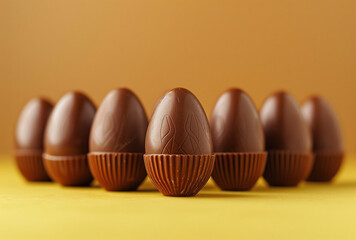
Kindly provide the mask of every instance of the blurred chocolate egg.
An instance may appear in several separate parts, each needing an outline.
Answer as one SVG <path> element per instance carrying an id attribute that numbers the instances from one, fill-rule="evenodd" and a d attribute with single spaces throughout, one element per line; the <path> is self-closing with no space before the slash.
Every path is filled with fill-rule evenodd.
<path id="1" fill-rule="evenodd" d="M 312 137 L 313 141 L 313 151 L 343 152 L 344 150 L 342 133 L 341 128 L 336 115 L 334 111 L 331 107 L 326 100 L 319 96 L 313 96 L 304 102 L 302 106 L 302 111 L 303 115 L 311 130 Z"/>
<path id="2" fill-rule="evenodd" d="M 91 130 L 89 144 L 90 154 L 88 154 L 90 169 L 94 176 L 104 188 L 111 191 L 116 190 L 134 190 L 140 185 L 146 176 L 143 158 L 145 150 L 145 138 L 148 122 L 145 111 L 140 101 L 137 97 L 131 90 L 124 88 L 120 88 L 112 91 L 107 95 L 101 104 L 95 116 Z M 107 171 L 102 171 L 102 169 L 107 169 Z"/>
<path id="3" fill-rule="evenodd" d="M 91 100 L 85 95 L 79 92 L 70 92 L 62 97 L 58 102 L 52 112 L 46 128 L 44 141 L 45 151 L 44 157 L 46 168 L 51 178 L 65 186 L 82 185 L 88 185 L 92 181 L 92 177 L 89 168 L 87 159 L 89 136 L 91 126 L 95 113 L 95 107 Z"/>
<path id="4" fill-rule="evenodd" d="M 218 100 L 212 112 L 210 120 L 210 124 L 213 138 L 214 152 L 262 152 L 265 148 L 265 143 L 264 134 L 259 115 L 257 110 L 254 104 L 248 95 L 244 91 L 234 88 L 236 89 L 229 89 L 222 94 Z"/>
<path id="5" fill-rule="evenodd" d="M 270 96 L 264 103 L 260 112 L 261 119 L 265 134 L 266 140 L 266 148 L 268 151 L 268 158 L 264 177 L 270 185 L 285 186 L 295 186 L 307 177 L 311 169 L 313 161 L 313 157 L 311 153 L 312 144 L 311 137 L 307 124 L 304 119 L 297 101 L 290 95 L 284 91 L 280 91 Z"/>
<path id="6" fill-rule="evenodd" d="M 43 98 L 35 98 L 30 100 L 23 109 L 17 123 L 15 138 L 15 159 L 18 167 L 23 176 L 29 181 L 48 181 L 50 179 L 44 167 L 42 158 L 43 148 L 43 142 L 44 132 L 48 119 L 53 107 L 52 103 Z"/>
<path id="7" fill-rule="evenodd" d="M 213 154 L 213 145 L 208 121 L 205 113 L 198 99 L 189 91 L 183 88 L 175 88 L 164 95 L 157 104 L 154 110 L 146 135 L 146 145 L 145 164 L 147 172 L 152 181 L 155 185 L 164 195 L 175 196 L 194 196 L 207 183 L 212 171 L 215 157 Z"/>
<path id="8" fill-rule="evenodd" d="M 340 168 L 343 160 L 344 148 L 341 127 L 339 123 L 335 112 L 326 100 L 319 96 L 312 96 L 303 103 L 302 108 L 302 112 L 305 119 L 309 126 L 313 141 L 313 151 L 315 155 L 315 162 L 311 173 L 307 180 L 311 181 L 331 181 Z"/>
<path id="9" fill-rule="evenodd" d="M 223 190 L 245 191 L 251 189 L 262 175 L 265 167 L 267 154 L 264 152 L 265 144 L 264 133 L 258 112 L 251 98 L 243 91 L 235 87 L 224 92 L 217 101 L 211 115 L 210 123 L 216 157 L 215 164 L 212 176 L 217 185 Z"/>
<path id="10" fill-rule="evenodd" d="M 266 150 L 282 150 L 294 152 L 303 152 L 307 153 L 311 152 L 312 143 L 311 140 L 311 136 L 306 123 L 303 117 L 298 103 L 292 96 L 285 92 L 277 92 L 269 97 L 264 103 L 261 109 L 260 113 L 266 139 Z"/>

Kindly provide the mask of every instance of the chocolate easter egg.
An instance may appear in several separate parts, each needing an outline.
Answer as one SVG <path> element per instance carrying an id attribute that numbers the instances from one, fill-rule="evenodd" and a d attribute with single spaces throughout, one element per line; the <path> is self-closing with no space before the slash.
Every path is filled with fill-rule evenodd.
<path id="1" fill-rule="evenodd" d="M 130 90 L 123 88 L 111 91 L 105 98 L 101 104 L 96 114 L 91 131 L 90 140 L 90 152 L 122 152 L 145 153 L 145 138 L 148 122 L 145 111 L 141 103 L 135 94 Z"/>
<path id="2" fill-rule="evenodd" d="M 111 191 L 116 190 L 134 190 L 140 185 L 146 176 L 143 157 L 145 150 L 145 138 L 148 122 L 145 111 L 141 103 L 137 97 L 131 90 L 124 88 L 120 88 L 112 91 L 107 95 L 101 104 L 95 116 L 91 130 L 89 143 L 90 153 L 88 156 L 90 169 L 94 176 L 104 188 Z M 107 169 L 107 171 L 102 171 L 102 169 Z"/>
<path id="3" fill-rule="evenodd" d="M 211 135 L 207 118 L 205 113 L 201 105 L 196 97 L 192 93 L 185 89 L 181 88 L 176 88 L 166 94 L 156 106 L 147 130 L 146 143 L 146 154 L 213 154 L 213 147 Z"/>
<path id="4" fill-rule="evenodd" d="M 253 102 L 245 92 L 236 88 L 225 91 L 219 98 L 211 114 L 210 123 L 216 157 L 214 169 L 212 175 L 213 179 L 222 190 L 233 190 L 237 191 L 250 190 L 262 175 L 265 167 L 267 154 L 264 152 L 265 144 L 264 133 L 258 112 Z"/>
<path id="5" fill-rule="evenodd" d="M 265 148 L 265 142 L 263 130 L 258 112 L 254 104 L 248 95 L 240 89 L 230 89 L 222 94 L 218 100 L 211 114 L 210 123 L 213 138 L 214 152 L 262 152 Z"/>
<path id="6" fill-rule="evenodd" d="M 305 119 L 309 125 L 311 131 L 313 143 L 313 151 L 343 152 L 344 148 L 343 144 L 343 140 L 341 128 L 336 115 L 334 111 L 327 101 L 321 97 L 317 96 L 313 96 L 304 102 L 302 108 L 302 112 Z"/>
<path id="7" fill-rule="evenodd" d="M 46 124 L 49 116 L 52 110 L 53 106 L 48 100 L 41 98 L 35 98 L 28 102 L 26 106 L 23 109 L 19 118 L 16 129 L 16 134 L 15 138 L 16 144 L 16 150 L 22 151 L 27 150 L 31 151 L 34 150 L 38 150 L 43 151 L 43 137 Z"/>
<path id="8" fill-rule="evenodd" d="M 18 167 L 23 176 L 29 181 L 48 181 L 50 179 L 44 167 L 42 158 L 43 148 L 43 142 L 44 132 L 48 119 L 53 107 L 49 101 L 43 98 L 34 98 L 28 102 L 22 111 L 17 124 L 15 135 L 15 159 Z"/>
<path id="9" fill-rule="evenodd" d="M 311 140 L 311 136 L 306 123 L 302 115 L 298 102 L 289 94 L 281 91 L 274 94 L 265 101 L 260 111 L 261 119 L 265 134 L 266 140 L 266 150 L 282 150 L 294 152 L 302 152 L 307 153 L 311 152 L 312 143 Z"/>
<path id="10" fill-rule="evenodd" d="M 201 105 L 196 97 L 189 91 L 183 88 L 175 88 L 169 92 L 157 103 L 147 130 L 145 148 L 146 146 L 145 164 L 148 175 L 157 188 L 165 195 L 172 196 L 193 196 L 197 194 L 201 188 L 205 185 L 209 178 L 213 169 L 214 162 L 213 147 L 210 129 L 206 115 Z"/>
<path id="11" fill-rule="evenodd" d="M 79 185 L 87 185 L 92 181 L 92 177 L 89 168 L 87 159 L 89 136 L 91 126 L 95 113 L 95 106 L 89 98 L 80 92 L 70 92 L 61 98 L 56 105 L 51 114 L 46 128 L 44 141 L 45 151 L 44 157 L 45 161 L 45 165 L 52 179 L 66 186 Z"/>
<path id="12" fill-rule="evenodd" d="M 309 175 L 313 162 L 313 156 L 311 153 L 311 135 L 306 122 L 303 117 L 297 101 L 290 95 L 284 91 L 280 91 L 270 96 L 264 103 L 260 112 L 261 119 L 265 134 L 266 142 L 266 148 L 268 151 L 268 157 L 264 177 L 270 185 L 283 186 L 295 186 Z"/>
<path id="13" fill-rule="evenodd" d="M 56 105 L 51 115 L 46 129 L 45 138 L 45 153 L 54 156 L 65 156 L 82 155 L 88 153 L 88 144 L 90 129 L 95 113 L 95 106 L 89 98 L 80 92 L 72 92 L 63 96 Z"/>
<path id="14" fill-rule="evenodd" d="M 308 179 L 310 181 L 328 181 L 332 180 L 340 168 L 343 160 L 344 148 L 341 128 L 335 112 L 326 100 L 319 96 L 312 96 L 303 103 L 302 108 L 302 112 L 305 119 L 309 126 L 312 135 L 313 143 L 313 151 L 315 155 L 315 162 L 311 173 Z"/>

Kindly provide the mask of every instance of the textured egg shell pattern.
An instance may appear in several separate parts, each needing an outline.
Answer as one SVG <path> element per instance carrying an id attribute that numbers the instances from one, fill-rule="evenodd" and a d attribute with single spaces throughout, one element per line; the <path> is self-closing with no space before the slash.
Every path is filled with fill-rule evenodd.
<path id="1" fill-rule="evenodd" d="M 146 154 L 181 154 L 204 155 L 213 153 L 213 145 L 208 121 L 205 113 L 198 99 L 189 91 L 183 88 L 176 88 L 167 93 L 156 105 L 151 119 L 148 128 L 146 136 Z"/>
<path id="2" fill-rule="evenodd" d="M 89 144 L 90 152 L 120 152 L 145 153 L 145 138 L 148 122 L 146 114 L 141 103 L 135 94 L 131 91 L 124 88 L 111 91 L 104 99 L 99 107 L 94 119 L 91 131 Z"/>

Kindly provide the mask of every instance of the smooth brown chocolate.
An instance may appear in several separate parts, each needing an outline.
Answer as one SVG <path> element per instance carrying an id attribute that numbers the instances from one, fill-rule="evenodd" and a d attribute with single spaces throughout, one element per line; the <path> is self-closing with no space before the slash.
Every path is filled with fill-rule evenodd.
<path id="1" fill-rule="evenodd" d="M 146 142 L 145 167 L 150 178 L 155 185 L 164 195 L 173 196 L 194 196 L 205 185 L 209 178 L 213 169 L 214 162 L 213 147 L 210 130 L 207 118 L 203 109 L 197 98 L 189 91 L 183 88 L 175 88 L 169 92 L 160 100 L 156 106 L 149 124 L 146 136 Z"/>
<path id="2" fill-rule="evenodd" d="M 43 140 L 44 132 L 48 119 L 53 107 L 52 103 L 43 98 L 35 98 L 30 100 L 23 109 L 17 123 L 15 135 L 15 159 L 18 167 L 23 176 L 29 181 L 49 181 L 50 179 L 44 167 L 42 159 L 43 147 Z"/>
<path id="3" fill-rule="evenodd" d="M 56 105 L 51 114 L 46 128 L 44 141 L 45 151 L 44 157 L 46 168 L 52 179 L 59 182 L 63 185 L 67 186 L 78 185 L 89 185 L 92 179 L 86 157 L 88 150 L 89 135 L 91 126 L 95 113 L 95 107 L 91 100 L 85 95 L 79 92 L 70 92 L 61 98 Z"/>
<path id="4" fill-rule="evenodd" d="M 93 175 L 106 190 L 135 190 L 140 185 L 147 175 L 145 170 L 143 156 L 145 149 L 145 138 L 148 122 L 145 111 L 141 103 L 137 97 L 131 90 L 125 88 L 121 88 L 112 91 L 107 95 L 99 107 L 94 119 L 90 135 L 89 148 L 90 152 L 88 155 L 90 169 Z"/>
<path id="5" fill-rule="evenodd" d="M 234 88 L 226 91 L 219 98 L 212 112 L 210 120 L 211 131 L 213 138 L 214 152 L 263 152 L 265 149 L 265 143 L 264 134 L 259 115 L 257 110 L 254 104 L 248 95 L 242 90 Z"/>
<path id="6" fill-rule="evenodd" d="M 336 115 L 332 108 L 326 100 L 319 96 L 312 96 L 303 103 L 302 108 L 302 112 L 305 119 L 309 126 L 313 141 L 313 151 L 315 155 L 315 163 L 308 179 L 308 181 L 328 181 L 332 180 L 340 168 L 343 160 L 344 146 L 343 142 L 342 131 Z"/>
<path id="7" fill-rule="evenodd" d="M 147 130 L 146 143 L 146 154 L 213 154 L 213 145 L 207 117 L 201 105 L 196 97 L 190 92 L 183 88 L 175 88 L 166 94 L 159 102 L 156 106 Z"/>
<path id="8" fill-rule="evenodd" d="M 311 140 L 311 136 L 306 123 L 303 117 L 298 103 L 292 96 L 285 92 L 281 91 L 270 96 L 264 103 L 260 112 L 261 119 L 265 134 L 266 140 L 266 150 L 281 150 L 302 153 L 307 153 L 311 152 L 312 143 Z"/>
<path id="9" fill-rule="evenodd" d="M 210 123 L 216 157 L 214 169 L 212 175 L 213 179 L 222 190 L 232 190 L 236 191 L 249 190 L 254 186 L 257 181 L 262 175 L 265 167 L 267 154 L 264 152 L 265 144 L 264 133 L 258 112 L 254 104 L 248 95 L 243 91 L 235 87 L 224 92 L 218 100 L 211 114 Z"/>
<path id="10" fill-rule="evenodd" d="M 313 145 L 313 151 L 316 152 L 320 151 L 331 152 L 343 152 L 344 150 L 342 131 L 336 115 L 334 111 L 331 107 L 326 100 L 319 96 L 313 96 L 304 102 L 302 106 L 302 113 L 311 130 Z"/>
<path id="11" fill-rule="evenodd" d="M 130 90 L 125 88 L 121 88 L 112 91 L 107 95 L 99 107 L 94 119 L 91 131 L 89 145 L 90 143 L 90 152 L 120 152 L 141 153 L 145 153 L 145 138 L 148 122 L 145 111 L 141 103 L 135 94 Z"/>
<path id="12" fill-rule="evenodd" d="M 292 96 L 285 92 L 281 91 L 270 96 L 264 103 L 260 112 L 261 119 L 265 134 L 266 140 L 266 148 L 268 151 L 268 157 L 264 177 L 269 184 L 273 186 L 295 186 L 307 177 L 312 167 L 313 161 L 313 156 L 311 153 L 311 136 L 307 124 L 303 118 L 301 111 L 297 102 Z"/>
<path id="13" fill-rule="evenodd" d="M 44 132 L 46 125 L 48 119 L 53 107 L 52 103 L 46 99 L 40 98 L 35 98 L 30 100 L 23 109 L 19 118 L 16 129 L 15 137 L 16 151 L 31 151 L 36 150 L 43 152 L 43 140 Z"/>
<path id="14" fill-rule="evenodd" d="M 79 92 L 70 92 L 61 98 L 56 105 L 49 119 L 45 134 L 45 153 L 49 155 L 58 156 L 65 156 L 82 155 L 88 153 L 88 142 L 91 125 L 95 114 L 95 107 L 91 100 L 85 95 Z"/>

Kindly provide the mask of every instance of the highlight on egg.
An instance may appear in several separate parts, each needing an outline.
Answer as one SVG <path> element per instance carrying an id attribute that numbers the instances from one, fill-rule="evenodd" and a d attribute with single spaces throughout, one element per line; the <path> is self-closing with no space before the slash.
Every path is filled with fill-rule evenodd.
<path id="1" fill-rule="evenodd" d="M 301 112 L 298 102 L 291 95 L 284 91 L 279 91 L 268 97 L 264 103 L 260 111 L 260 115 L 266 139 L 266 149 L 268 152 L 268 157 L 265 171 L 263 176 L 270 186 L 296 186 L 302 181 L 306 179 L 312 168 L 313 163 L 312 144 L 312 140 L 310 132 Z"/>
<path id="2" fill-rule="evenodd" d="M 258 179 L 262 176 L 266 163 L 267 154 L 265 151 L 265 143 L 264 134 L 259 114 L 252 100 L 242 89 L 232 88 L 225 91 L 218 99 L 213 109 L 210 119 L 210 124 L 216 159 L 212 177 L 216 184 L 223 190 L 243 191 L 250 190 L 256 183 Z"/>
<path id="3" fill-rule="evenodd" d="M 16 164 L 20 172 L 27 181 L 51 181 L 44 167 L 42 156 L 44 147 L 43 144 L 44 133 L 48 118 L 54 105 L 48 100 L 44 98 L 34 98 L 29 101 L 22 110 L 17 123 L 15 135 L 15 158 Z"/>
<path id="4" fill-rule="evenodd" d="M 80 92 L 71 92 L 64 95 L 55 106 L 50 116 L 45 130 L 44 147 L 44 152 L 43 156 L 46 169 L 50 176 L 54 181 L 58 182 L 64 186 L 77 186 L 88 185 L 92 182 L 93 178 L 90 172 L 87 158 L 89 135 L 91 126 L 95 113 L 96 109 L 93 103 L 87 96 Z"/>
<path id="5" fill-rule="evenodd" d="M 168 92 L 160 99 L 156 105 L 147 130 L 145 145 L 146 154 L 144 155 L 145 165 L 148 175 L 155 186 L 166 196 L 194 196 L 201 190 L 208 180 L 213 169 L 215 157 L 213 153 L 213 146 L 211 134 L 207 117 L 204 110 L 199 101 L 189 90 L 182 88 L 175 88 Z"/>
<path id="6" fill-rule="evenodd" d="M 307 180 L 310 181 L 316 181 L 327 182 L 332 180 L 339 170 L 342 164 L 344 155 L 344 149 L 342 131 L 335 112 L 327 101 L 320 96 L 312 96 L 305 100 L 302 106 L 302 114 L 309 126 L 313 141 L 313 152 L 315 156 L 315 162 L 311 172 Z"/>
<path id="7" fill-rule="evenodd" d="M 94 177 L 107 191 L 115 191 L 136 190 L 143 181 L 147 175 L 144 165 L 143 155 L 145 151 L 145 138 L 148 122 L 146 114 L 141 102 L 135 94 L 130 90 L 126 88 L 120 88 L 110 91 L 100 105 L 94 119 L 91 129 L 89 143 L 89 147 L 90 153 L 88 154 L 89 166 Z"/>

